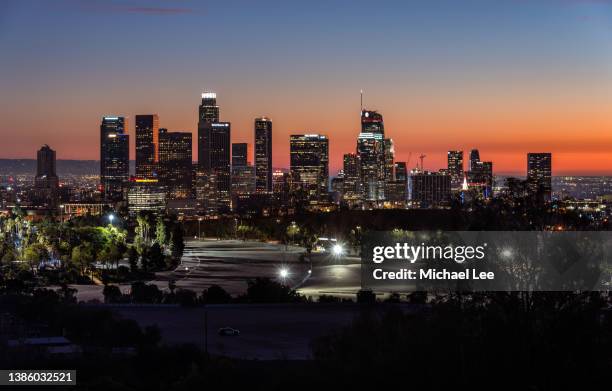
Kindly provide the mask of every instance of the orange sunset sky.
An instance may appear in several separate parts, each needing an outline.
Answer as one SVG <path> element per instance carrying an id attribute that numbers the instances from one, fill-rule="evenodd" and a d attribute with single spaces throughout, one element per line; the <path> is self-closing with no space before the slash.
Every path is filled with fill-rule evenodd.
<path id="1" fill-rule="evenodd" d="M 0 119 L 0 158 L 34 158 L 36 150 L 45 142 L 57 151 L 58 159 L 99 159 L 99 124 L 103 115 L 128 116 L 129 131 L 133 136 L 134 114 L 158 113 L 161 126 L 173 131 L 192 131 L 197 140 L 197 113 L 201 91 L 217 91 L 222 120 L 232 122 L 232 141 L 253 143 L 253 119 L 263 114 L 273 119 L 273 166 L 288 167 L 290 133 L 320 133 L 329 136 L 331 173 L 341 168 L 343 153 L 354 152 L 359 131 L 359 91 L 363 88 L 365 106 L 383 113 L 387 137 L 394 139 L 397 159 L 415 167 L 419 154 L 425 154 L 425 169 L 436 170 L 445 166 L 447 149 L 463 149 L 468 157 L 470 148 L 479 148 L 482 160 L 493 160 L 495 174 L 525 174 L 527 152 L 553 152 L 553 174 L 612 175 L 612 5 L 606 1 L 440 1 L 384 2 L 374 8 L 362 1 L 296 2 L 245 2 L 236 0 L 215 4 L 192 1 L 163 2 L 98 2 L 58 1 L 52 6 L 43 1 L 3 2 L 0 6 Z"/>

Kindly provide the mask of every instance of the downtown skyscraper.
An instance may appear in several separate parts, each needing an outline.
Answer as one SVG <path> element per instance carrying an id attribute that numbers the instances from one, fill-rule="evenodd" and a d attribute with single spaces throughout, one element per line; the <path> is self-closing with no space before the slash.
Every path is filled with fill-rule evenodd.
<path id="1" fill-rule="evenodd" d="M 550 201 L 552 193 L 552 153 L 528 153 L 527 158 L 527 185 L 530 193 L 539 197 L 543 201 Z"/>
<path id="2" fill-rule="evenodd" d="M 268 118 L 265 117 L 255 118 L 254 128 L 255 154 L 256 192 L 272 192 L 272 121 Z"/>
<path id="3" fill-rule="evenodd" d="M 52 208 L 56 206 L 58 201 L 59 179 L 56 173 L 56 152 L 47 145 L 44 145 L 37 153 L 37 168 L 35 180 L 35 195 L 38 202 Z"/>
<path id="4" fill-rule="evenodd" d="M 114 202 L 123 200 L 123 192 L 124 186 L 129 177 L 129 136 L 126 132 L 126 122 L 124 117 L 112 117 L 108 116 L 102 118 L 100 129 L 100 172 L 102 195 L 105 200 Z"/>
<path id="5" fill-rule="evenodd" d="M 210 190 L 208 198 L 213 197 L 214 206 L 206 209 L 229 210 L 231 202 L 230 194 L 231 188 L 231 123 L 219 121 L 219 107 L 216 100 L 216 92 L 206 92 L 202 94 L 202 99 L 199 108 L 198 137 L 198 166 L 201 171 L 200 176 L 210 183 L 214 183 L 214 187 L 208 186 Z"/>
<path id="6" fill-rule="evenodd" d="M 361 130 L 357 142 L 357 153 L 360 159 L 362 197 L 364 201 L 376 203 L 385 199 L 385 185 L 388 173 L 388 164 L 385 152 L 390 149 L 390 143 L 385 140 L 384 135 L 384 124 L 382 115 L 375 111 L 367 110 L 361 110 Z"/>
<path id="7" fill-rule="evenodd" d="M 159 159 L 159 119 L 157 114 L 149 114 L 145 115 L 135 115 L 135 169 L 137 178 L 148 179 L 152 179 L 157 176 L 157 166 Z"/>
<path id="8" fill-rule="evenodd" d="M 191 197 L 193 192 L 192 187 L 192 132 L 169 132 L 165 129 L 160 129 L 159 136 L 159 176 L 163 185 L 166 186 L 168 193 L 168 199 L 186 199 Z"/>
<path id="9" fill-rule="evenodd" d="M 447 152 L 447 172 L 451 179 L 451 188 L 454 190 L 460 190 L 464 179 L 464 167 L 463 169 L 464 162 L 463 155 L 463 151 L 457 150 L 452 150 Z"/>
<path id="10" fill-rule="evenodd" d="M 301 190 L 305 195 L 306 200 L 313 204 L 327 201 L 329 184 L 329 141 L 326 135 L 312 134 L 290 135 L 290 168 L 292 176 L 297 179 Z"/>

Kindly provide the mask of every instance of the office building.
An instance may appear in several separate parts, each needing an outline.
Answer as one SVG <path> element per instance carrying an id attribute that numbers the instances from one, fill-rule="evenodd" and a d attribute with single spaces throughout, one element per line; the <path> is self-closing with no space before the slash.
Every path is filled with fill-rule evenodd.
<path id="1" fill-rule="evenodd" d="M 456 150 L 452 150 L 447 152 L 447 171 L 451 178 L 451 186 L 452 190 L 460 190 L 463 182 L 464 177 L 463 158 L 463 151 Z"/>
<path id="2" fill-rule="evenodd" d="M 126 131 L 126 122 L 124 117 L 103 117 L 100 129 L 100 172 L 101 186 L 103 198 L 107 201 L 115 202 L 124 200 L 124 187 L 129 177 L 129 137 Z"/>
<path id="3" fill-rule="evenodd" d="M 255 174 L 255 167 L 252 165 L 247 165 L 241 166 L 232 166 L 232 177 L 231 181 L 232 195 L 233 197 L 240 194 L 246 194 L 255 193 L 256 191 L 255 183 L 256 179 Z"/>
<path id="4" fill-rule="evenodd" d="M 272 121 L 268 118 L 264 117 L 256 118 L 254 123 L 255 131 L 254 139 L 255 141 L 255 161 L 256 183 L 256 192 L 272 192 Z"/>
<path id="5" fill-rule="evenodd" d="M 167 188 L 168 194 L 168 199 L 172 200 L 181 199 L 185 199 L 193 197 L 193 190 L 192 183 L 193 179 L 192 166 L 192 132 L 169 132 L 165 129 L 160 129 L 159 140 L 159 178 L 161 183 Z"/>
<path id="6" fill-rule="evenodd" d="M 552 153 L 528 153 L 527 158 L 527 184 L 530 193 L 537 196 L 544 201 L 550 201 L 552 192 Z"/>
<path id="7" fill-rule="evenodd" d="M 129 188 L 127 193 L 128 211 L 132 216 L 144 211 L 151 212 L 158 214 L 163 214 L 166 208 L 167 190 L 157 179 L 143 179 L 133 178 L 129 183 Z"/>
<path id="8" fill-rule="evenodd" d="M 298 179 L 301 189 L 305 193 L 305 197 L 311 204 L 326 201 L 328 197 L 329 175 L 329 144 L 327 136 L 316 134 L 290 135 L 290 168 L 292 175 Z"/>
<path id="9" fill-rule="evenodd" d="M 360 158 L 358 154 L 354 153 L 349 153 L 343 155 L 343 183 L 342 200 L 351 207 L 359 203 L 362 198 L 361 183 L 361 175 Z"/>
<path id="10" fill-rule="evenodd" d="M 58 202 L 59 192 L 59 179 L 56 173 L 56 152 L 47 145 L 44 145 L 37 153 L 37 170 L 35 178 L 35 195 L 36 201 L 39 205 L 43 205 L 50 208 L 56 207 Z"/>
<path id="11" fill-rule="evenodd" d="M 472 149 L 470 153 L 470 159 L 469 163 L 470 171 L 477 171 L 478 169 L 478 163 L 480 163 L 480 157 L 479 150 L 477 149 Z"/>
<path id="12" fill-rule="evenodd" d="M 204 170 L 203 175 L 214 181 L 217 187 L 214 192 L 218 198 L 212 202 L 217 205 L 217 211 L 222 213 L 229 211 L 231 203 L 230 193 L 231 189 L 231 124 L 228 122 L 219 122 L 219 108 L 216 101 L 216 94 L 212 92 L 207 92 L 202 94 L 202 101 L 199 107 L 198 138 L 198 157 L 199 169 Z"/>
<path id="13" fill-rule="evenodd" d="M 410 177 L 411 189 L 411 199 L 414 206 L 423 207 L 432 207 L 444 205 L 448 203 L 450 199 L 451 189 L 451 176 L 444 173 L 440 173 L 423 171 L 412 172 Z"/>
<path id="14" fill-rule="evenodd" d="M 231 163 L 232 167 L 245 166 L 248 164 L 248 143 L 232 143 L 232 156 Z"/>
<path id="15" fill-rule="evenodd" d="M 136 150 L 135 155 L 135 172 L 137 178 L 150 179 L 154 179 L 157 175 L 157 165 L 159 158 L 159 119 L 157 114 L 150 114 L 146 115 L 135 115 L 135 146 Z"/>

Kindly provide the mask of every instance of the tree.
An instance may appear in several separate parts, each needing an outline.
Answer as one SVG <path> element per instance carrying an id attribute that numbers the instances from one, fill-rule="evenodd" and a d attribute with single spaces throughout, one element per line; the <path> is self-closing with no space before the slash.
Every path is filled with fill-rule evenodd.
<path id="1" fill-rule="evenodd" d="M 166 226 L 163 219 L 159 215 L 156 222 L 156 241 L 163 249 L 167 244 L 168 240 L 166 232 Z"/>
<path id="2" fill-rule="evenodd" d="M 135 247 L 131 246 L 128 251 L 128 260 L 130 268 L 130 272 L 135 274 L 138 270 L 138 258 L 139 256 L 137 251 Z"/>
<path id="3" fill-rule="evenodd" d="M 91 267 L 94 259 L 93 252 L 93 247 L 90 242 L 85 242 L 73 248 L 71 260 L 74 264 L 78 266 L 81 276 L 85 276 L 86 270 Z"/>
<path id="4" fill-rule="evenodd" d="M 224 304 L 232 302 L 232 297 L 221 287 L 217 285 L 212 285 L 203 291 L 201 297 L 201 301 L 205 304 Z"/>
<path id="5" fill-rule="evenodd" d="M 32 272 L 36 272 L 35 271 L 40 263 L 49 260 L 49 254 L 46 247 L 39 243 L 35 243 L 26 247 L 23 252 L 23 259 L 29 266 Z"/>
<path id="6" fill-rule="evenodd" d="M 301 300 L 301 296 L 295 291 L 286 286 L 279 283 L 268 278 L 261 278 L 259 277 L 247 282 L 247 291 L 246 298 L 249 302 L 256 303 L 279 303 L 296 302 Z"/>
<path id="7" fill-rule="evenodd" d="M 171 239 L 171 246 L 172 256 L 177 259 L 182 257 L 185 245 L 184 244 L 184 233 L 182 225 L 178 223 L 175 223 L 172 230 Z"/>
<path id="8" fill-rule="evenodd" d="M 156 270 L 163 269 L 165 266 L 165 262 L 163 252 L 159 244 L 158 243 L 154 243 L 151 247 L 149 253 L 150 259 L 153 266 Z"/>
<path id="9" fill-rule="evenodd" d="M 122 294 L 118 286 L 114 285 L 105 285 L 103 291 L 104 299 L 105 303 L 117 303 L 121 302 Z"/>

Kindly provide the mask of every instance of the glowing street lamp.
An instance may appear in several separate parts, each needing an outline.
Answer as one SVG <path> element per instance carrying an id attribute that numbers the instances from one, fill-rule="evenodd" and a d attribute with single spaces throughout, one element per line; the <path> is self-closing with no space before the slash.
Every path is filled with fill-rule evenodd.
<path id="1" fill-rule="evenodd" d="M 344 251 L 344 247 L 340 244 L 335 244 L 332 248 L 332 253 L 335 257 L 339 257 L 343 255 L 345 250 Z"/>
<path id="2" fill-rule="evenodd" d="M 289 276 L 289 272 L 287 268 L 281 268 L 279 271 L 279 276 L 283 281 Z"/>
<path id="3" fill-rule="evenodd" d="M 110 214 L 108 217 L 110 223 L 112 226 L 115 217 L 114 214 Z"/>

